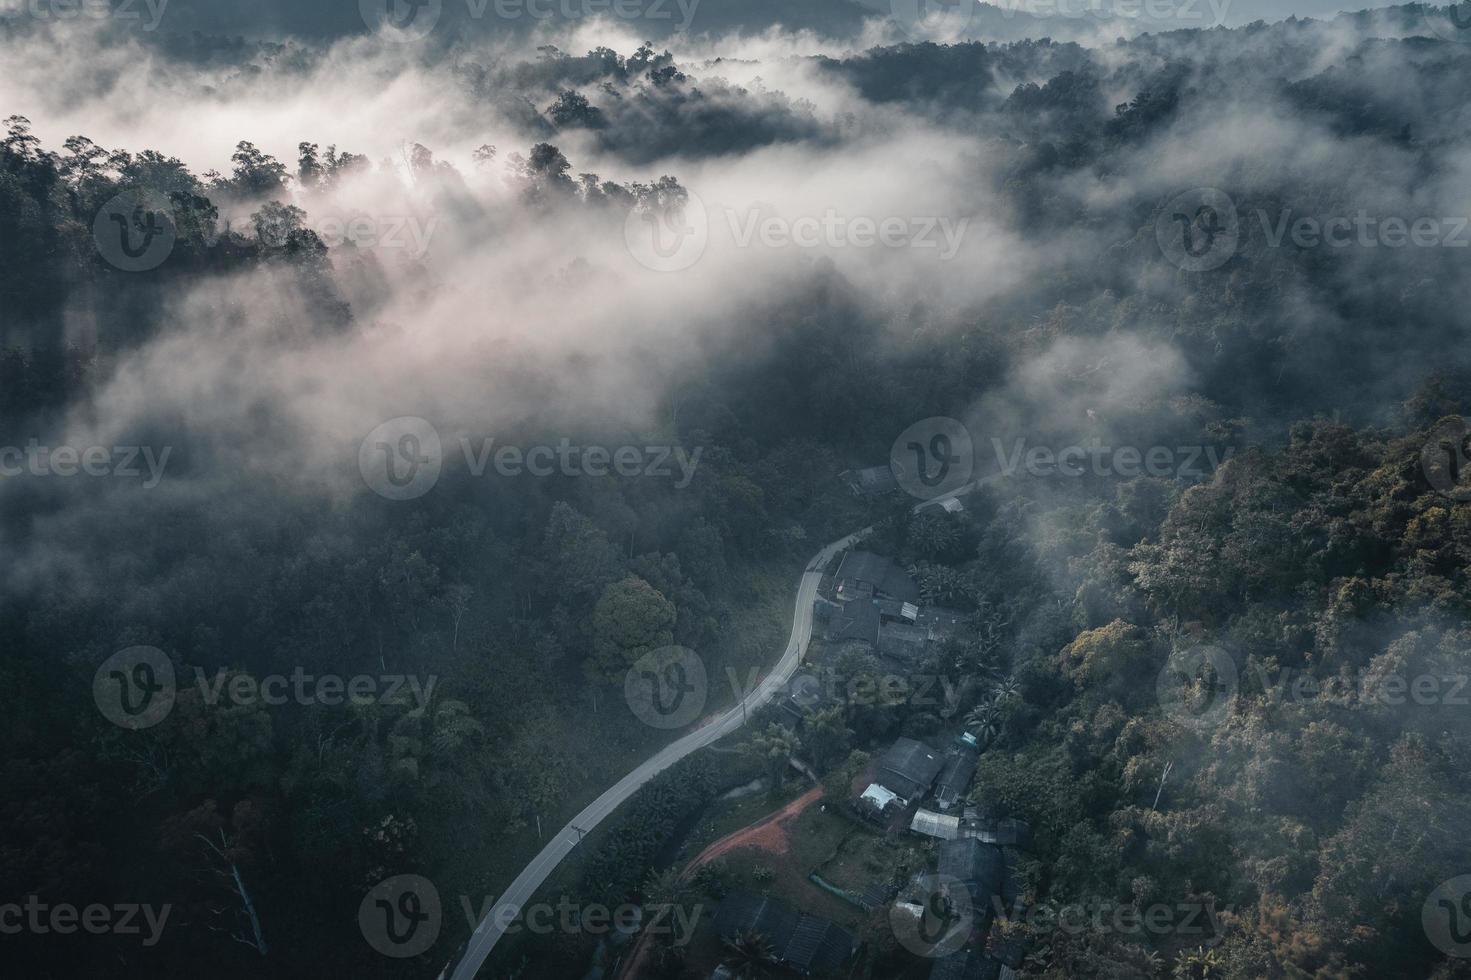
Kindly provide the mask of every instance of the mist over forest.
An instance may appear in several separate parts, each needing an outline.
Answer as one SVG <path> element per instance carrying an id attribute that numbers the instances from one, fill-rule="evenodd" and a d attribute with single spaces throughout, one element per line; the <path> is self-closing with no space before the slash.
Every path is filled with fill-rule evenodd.
<path id="1" fill-rule="evenodd" d="M 14 977 L 947 978 L 1375 979 L 1471 977 L 1471 473 L 1471 345 L 1471 7 L 1183 0 L 935 5 L 924 0 L 686 0 L 297 3 L 164 0 L 3 0 L 0 10 L 0 726 L 0 965 Z M 913 751 L 950 761 L 919 779 Z"/>

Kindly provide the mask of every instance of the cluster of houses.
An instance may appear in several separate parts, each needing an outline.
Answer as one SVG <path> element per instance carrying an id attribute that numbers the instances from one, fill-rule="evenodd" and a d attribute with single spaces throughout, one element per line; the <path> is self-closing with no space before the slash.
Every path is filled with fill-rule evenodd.
<path id="1" fill-rule="evenodd" d="M 1021 945 L 993 932 L 999 912 L 1015 909 L 1022 893 L 1018 851 L 1029 845 L 1029 830 L 1025 822 L 1009 819 L 983 819 L 976 808 L 965 806 L 952 813 L 967 792 L 979 757 L 973 737 L 962 735 L 944 756 L 914 739 L 900 738 L 881 756 L 873 781 L 852 803 L 854 810 L 865 819 L 892 827 L 906 825 L 913 834 L 939 839 L 937 877 L 924 887 L 917 881 L 901 892 L 894 911 L 922 918 L 931 896 L 925 887 L 964 888 L 965 896 L 947 895 L 952 904 L 970 909 L 967 932 L 956 950 L 936 959 L 930 980 L 1011 980 L 1022 959 Z M 925 809 L 922 805 L 931 794 L 938 810 Z"/>
<path id="2" fill-rule="evenodd" d="M 826 638 L 831 645 L 862 645 L 878 655 L 884 661 L 901 669 L 911 668 L 936 645 L 963 626 L 967 618 L 964 612 L 922 604 L 920 589 L 911 576 L 889 558 L 865 551 L 849 550 L 842 558 L 829 596 L 818 596 L 814 608 L 818 620 L 827 623 Z"/>
<path id="3" fill-rule="evenodd" d="M 965 804 L 981 754 L 976 738 L 967 731 L 941 751 L 913 738 L 899 738 L 878 758 L 870 784 L 849 803 L 849 810 L 863 821 L 891 833 L 907 832 L 939 840 L 937 878 L 949 888 L 964 888 L 971 926 L 958 949 L 935 959 L 930 980 L 1012 980 L 1021 959 L 1021 946 L 994 931 L 998 910 L 1015 908 L 1021 889 L 1016 855 L 1030 843 L 1027 824 L 1016 820 L 982 818 L 976 808 Z M 912 666 L 965 622 L 965 613 L 922 605 L 919 586 L 891 559 L 857 550 L 845 553 L 826 596 L 816 599 L 817 618 L 826 622 L 829 644 L 860 644 L 901 669 Z M 827 919 L 794 911 L 775 899 L 736 890 L 723 901 L 716 918 L 717 933 L 726 940 L 757 932 L 769 943 L 772 960 L 803 976 L 833 970 L 857 951 L 856 938 Z M 878 902 L 895 898 L 894 913 L 922 915 L 927 899 L 918 878 L 899 890 L 890 886 Z M 797 690 L 779 706 L 798 725 L 822 700 L 820 693 Z M 878 470 L 857 478 L 881 479 Z"/>

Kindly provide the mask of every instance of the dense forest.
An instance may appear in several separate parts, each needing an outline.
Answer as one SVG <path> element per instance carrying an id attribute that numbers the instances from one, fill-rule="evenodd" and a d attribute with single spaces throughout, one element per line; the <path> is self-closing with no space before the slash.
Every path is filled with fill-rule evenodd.
<path id="1" fill-rule="evenodd" d="M 0 46 L 18 70 L 0 105 L 0 445 L 137 450 L 135 470 L 98 478 L 25 468 L 0 475 L 0 668 L 6 700 L 0 805 L 0 901 L 169 907 L 164 934 L 0 935 L 0 956 L 27 977 L 132 976 L 431 976 L 471 930 L 454 899 L 434 950 L 399 961 L 363 943 L 356 916 L 365 893 L 388 875 L 424 874 L 447 896 L 493 897 L 583 805 L 669 738 L 626 710 L 623 677 L 650 652 L 676 644 L 702 653 L 712 673 L 771 665 L 785 641 L 796 579 L 820 547 L 861 527 L 968 624 L 924 673 L 1008 678 L 1000 695 L 963 685 L 961 714 L 987 706 L 988 745 L 970 798 L 990 816 L 1024 818 L 1034 830 L 1025 888 L 1032 904 L 1202 902 L 1219 911 L 1209 946 L 1016 924 L 1030 951 L 1023 976 L 1377 979 L 1471 975 L 1422 925 L 1426 896 L 1471 868 L 1468 796 L 1471 511 L 1459 478 L 1467 379 L 1471 54 L 1409 8 L 1114 39 L 819 46 L 702 38 L 573 49 L 571 37 L 500 47 L 461 37 L 429 48 L 110 30 L 23 17 L 0 20 Z M 1011 444 L 1211 447 L 1220 465 L 1170 476 L 1012 476 L 972 494 L 964 513 L 914 513 L 904 494 L 856 496 L 840 474 L 883 463 L 908 425 L 935 416 L 959 418 L 975 436 L 978 474 Z M 734 207 L 776 217 L 822 212 L 826 193 L 876 201 L 865 215 L 952 215 L 970 222 L 960 253 L 762 250 L 731 243 Z M 663 844 L 723 787 L 702 757 L 662 776 L 589 851 L 583 888 L 609 904 L 648 896 Z M 483 439 L 499 446 L 665 447 L 670 475 L 500 474 L 476 463 Z M 444 447 L 434 488 L 402 500 L 366 479 L 373 431 L 401 417 L 428 419 Z M 151 647 L 179 680 L 170 711 L 155 725 L 117 724 L 97 692 L 109 657 Z M 850 751 L 940 730 L 932 708 L 857 705 L 834 718 L 818 774 L 852 778 Z M 1208 269 L 1162 248 L 1174 201 L 1205 187 L 1231 202 L 1233 241 Z M 711 248 L 686 274 L 631 264 L 624 235 L 643 220 L 684 222 L 708 214 Z M 494 975 L 582 976 L 587 952 L 527 942 Z M 373 679 L 370 696 L 259 697 L 300 676 Z M 1371 214 L 1382 238 L 1324 247 L 1290 229 Z M 886 977 L 894 942 L 876 925 L 848 976 Z M 168 244 L 155 263 L 124 249 L 147 212 Z M 1427 244 L 1389 244 L 1388 220 L 1434 222 Z M 856 656 L 841 664 L 844 681 L 882 669 Z M 1206 650 L 1211 670 L 1171 667 Z M 694 976 L 673 954 L 660 974 Z"/>

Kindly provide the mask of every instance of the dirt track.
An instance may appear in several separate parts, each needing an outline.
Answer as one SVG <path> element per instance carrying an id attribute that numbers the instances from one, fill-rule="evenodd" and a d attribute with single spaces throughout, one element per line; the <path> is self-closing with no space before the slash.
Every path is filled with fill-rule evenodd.
<path id="1" fill-rule="evenodd" d="M 782 807 L 757 821 L 710 844 L 686 866 L 679 876 L 679 881 L 686 881 L 704 864 L 735 849 L 749 847 L 775 854 L 785 854 L 789 848 L 786 825 L 824 795 L 824 788 L 820 784 Z M 636 980 L 647 951 L 648 935 L 643 933 L 620 975 L 620 980 Z"/>

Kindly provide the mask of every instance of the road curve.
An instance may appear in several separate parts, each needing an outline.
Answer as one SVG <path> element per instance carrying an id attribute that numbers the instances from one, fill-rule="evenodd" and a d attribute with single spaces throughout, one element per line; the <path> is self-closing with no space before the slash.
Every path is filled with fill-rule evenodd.
<path id="1" fill-rule="evenodd" d="M 786 684 L 805 654 L 812 632 L 815 601 L 824 566 L 839 553 L 850 548 L 872 531 L 870 526 L 825 546 L 807 564 L 796 595 L 793 625 L 785 651 L 775 667 L 749 694 L 719 718 L 670 743 L 603 793 L 564 826 L 511 883 L 471 934 L 451 974 L 448 964 L 438 980 L 472 980 L 510 923 L 514 922 L 523 906 L 579 841 L 580 835 L 593 829 L 654 776 L 691 753 L 709 745 L 743 726 L 748 715 L 766 704 Z M 915 506 L 914 512 L 967 493 L 997 477 L 992 476 Z"/>

